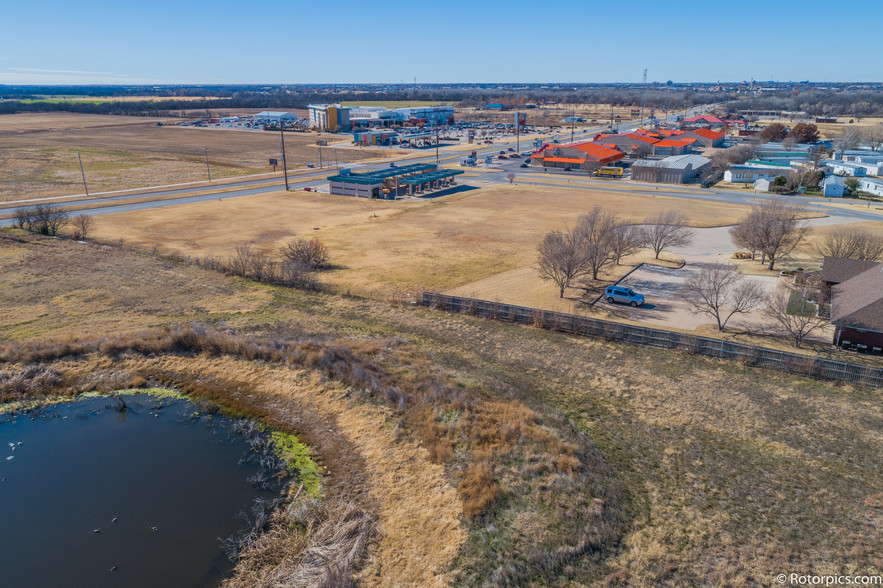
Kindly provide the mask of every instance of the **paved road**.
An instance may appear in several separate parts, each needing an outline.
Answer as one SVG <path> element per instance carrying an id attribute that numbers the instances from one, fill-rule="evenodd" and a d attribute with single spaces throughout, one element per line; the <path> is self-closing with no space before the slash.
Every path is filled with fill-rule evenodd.
<path id="1" fill-rule="evenodd" d="M 232 198 L 278 191 L 284 184 L 281 178 L 269 180 L 265 178 L 220 184 L 205 183 L 181 188 L 165 188 L 133 194 L 112 194 L 95 198 L 72 199 L 64 202 L 64 206 L 94 205 L 99 203 L 105 205 L 88 210 L 93 215 L 165 206 L 225 198 Z M 574 172 L 552 171 L 542 174 L 520 167 L 524 158 L 508 160 L 494 160 L 494 168 L 502 168 L 503 172 L 485 170 L 483 164 L 471 169 L 468 173 L 477 175 L 467 183 L 485 183 L 496 184 L 507 183 L 506 175 L 515 173 L 533 185 L 561 188 L 560 184 L 548 183 L 549 177 L 580 180 L 570 188 L 603 190 L 615 193 L 642 194 L 623 186 L 619 186 L 617 181 L 594 179 Z M 749 191 L 742 192 L 679 186 L 672 189 L 663 185 L 653 194 L 686 199 L 697 199 L 733 203 L 750 204 L 766 196 Z M 783 200 L 797 207 L 830 215 L 827 219 L 821 219 L 824 224 L 864 221 L 879 221 L 883 219 L 878 213 L 811 204 L 806 197 L 784 195 Z M 288 178 L 291 189 L 316 188 L 327 185 L 328 170 L 317 170 Z M 516 144 L 516 137 L 496 138 L 494 145 L 476 146 L 479 162 L 487 155 L 494 155 Z M 404 158 L 403 164 L 436 163 L 436 149 L 425 149 L 422 156 Z M 350 169 L 361 172 L 388 168 L 390 161 L 347 164 Z M 442 164 L 458 162 L 463 153 L 440 151 L 438 162 Z M 0 216 L 12 213 L 24 203 L 11 207 L 7 202 L 0 210 Z M 629 132 L 637 127 L 636 122 L 621 127 L 620 132 Z M 570 140 L 570 131 L 555 134 L 562 140 Z M 605 129 L 605 125 L 587 129 L 590 135 Z M 0 219 L 0 227 L 13 224 L 13 219 Z M 703 107 L 694 107 L 688 114 L 701 112 Z M 408 150 L 402 155 L 413 156 L 414 150 Z M 163 200 L 143 201 L 152 197 Z M 208 191 L 200 196 L 194 193 Z M 224 192 L 232 188 L 242 188 Z"/>

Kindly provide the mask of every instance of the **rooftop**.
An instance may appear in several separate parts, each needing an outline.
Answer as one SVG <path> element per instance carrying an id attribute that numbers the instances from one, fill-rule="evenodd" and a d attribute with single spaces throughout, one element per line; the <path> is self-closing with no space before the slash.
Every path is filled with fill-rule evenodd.
<path id="1" fill-rule="evenodd" d="M 832 288 L 831 323 L 840 326 L 845 326 L 874 331 L 883 332 L 883 263 L 880 263 Z"/>

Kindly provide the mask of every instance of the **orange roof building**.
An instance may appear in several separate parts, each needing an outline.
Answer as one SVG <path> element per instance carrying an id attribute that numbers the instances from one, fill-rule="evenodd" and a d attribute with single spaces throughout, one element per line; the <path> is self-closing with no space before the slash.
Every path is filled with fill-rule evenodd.
<path id="1" fill-rule="evenodd" d="M 663 155 L 667 156 L 680 155 L 691 153 L 692 149 L 692 141 L 670 139 L 666 139 L 653 144 L 653 155 Z"/>
<path id="2" fill-rule="evenodd" d="M 531 164 L 546 167 L 577 167 L 581 169 L 593 169 L 598 166 L 611 164 L 625 157 L 623 153 L 618 150 L 600 144 L 589 142 L 583 142 L 569 145 L 550 145 L 546 144 L 539 150 L 531 155 Z"/>

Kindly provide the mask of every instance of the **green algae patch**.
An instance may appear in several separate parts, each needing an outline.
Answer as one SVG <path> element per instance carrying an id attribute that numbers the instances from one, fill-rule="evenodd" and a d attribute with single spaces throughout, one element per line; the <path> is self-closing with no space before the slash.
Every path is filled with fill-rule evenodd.
<path id="1" fill-rule="evenodd" d="M 301 443 L 295 435 L 277 431 L 270 431 L 270 437 L 273 453 L 285 462 L 287 472 L 298 480 L 298 484 L 292 484 L 292 488 L 301 485 L 310 497 L 317 498 L 321 495 L 320 467 L 311 457 L 312 450 L 308 446 Z"/>

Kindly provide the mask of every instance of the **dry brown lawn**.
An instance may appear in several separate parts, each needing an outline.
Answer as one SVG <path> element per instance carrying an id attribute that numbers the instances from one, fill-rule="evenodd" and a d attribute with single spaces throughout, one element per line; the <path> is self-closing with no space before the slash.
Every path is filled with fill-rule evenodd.
<path id="1" fill-rule="evenodd" d="M 279 158 L 280 142 L 278 134 L 268 132 L 168 126 L 156 127 L 158 119 L 56 113 L 39 115 L 21 114 L 0 116 L 0 202 L 44 196 L 83 193 L 82 182 L 77 154 L 81 156 L 90 193 L 207 180 L 204 148 L 208 148 L 208 157 L 214 179 L 273 171 L 268 164 L 269 158 Z M 289 169 L 298 169 L 318 162 L 317 133 L 290 133 L 285 136 Z M 367 149 L 354 150 L 338 150 L 337 158 L 340 163 L 387 157 L 387 152 Z M 329 148 L 323 148 L 323 159 L 334 160 Z"/>
<path id="2" fill-rule="evenodd" d="M 112 242 L 122 238 L 127 243 L 185 255 L 230 255 L 236 243 L 246 241 L 271 254 L 294 236 L 319 237 L 329 246 L 336 269 L 323 275 L 323 280 L 349 288 L 390 290 L 449 289 L 535 263 L 535 247 L 544 232 L 573 223 L 579 215 L 598 203 L 614 209 L 623 220 L 637 221 L 661 211 L 678 210 L 687 214 L 695 226 L 729 225 L 746 214 L 744 206 L 658 196 L 644 193 L 612 193 L 596 190 L 500 185 L 456 194 L 432 201 L 406 202 L 371 201 L 304 192 L 275 193 L 96 216 L 96 237 Z"/>
<path id="3" fill-rule="evenodd" d="M 387 408 L 348 394 L 335 380 L 315 379 L 256 360 L 244 361 L 200 356 L 144 359 L 146 365 L 174 372 L 193 367 L 217 374 L 256 376 L 266 409 L 285 410 L 292 423 L 300 422 L 296 407 L 337 420 L 324 439 L 325 447 L 351 448 L 351 462 L 364 455 L 364 470 L 355 470 L 352 486 L 367 484 L 379 501 L 388 487 L 391 500 L 376 510 L 390 541 L 373 545 L 373 554 L 363 580 L 384 585 L 422 585 L 451 579 L 472 586 L 496 576 L 499 584 L 614 586 L 770 586 L 778 572 L 860 574 L 883 568 L 883 467 L 879 448 L 883 442 L 883 398 L 880 391 L 838 385 L 677 352 L 630 346 L 431 311 L 261 286 L 158 259 L 87 245 L 34 237 L 32 244 L 0 239 L 0 299 L 4 300 L 0 337 L 17 343 L 77 332 L 105 334 L 190 321 L 287 340 L 326 341 L 344 337 L 367 345 L 396 336 L 414 349 L 411 361 L 396 355 L 404 383 L 427 371 L 445 375 L 477 398 L 530 406 L 539 425 L 582 447 L 558 465 L 566 468 L 581 464 L 594 476 L 578 488 L 594 494 L 553 493 L 568 478 L 539 456 L 513 472 L 510 461 L 492 452 L 488 458 L 498 469 L 500 496 L 483 517 L 451 527 L 450 488 L 407 431 L 390 430 Z M 582 502 L 588 511 L 601 513 L 589 523 L 579 520 L 586 541 L 581 543 L 546 523 Z M 594 535 L 617 517 L 624 517 L 618 541 L 600 540 Z M 455 426 L 469 411 L 437 414 L 439 427 Z M 433 578 L 462 536 L 462 528 L 469 532 L 449 568 Z M 115 369 L 120 360 L 104 357 L 102 368 Z"/>

